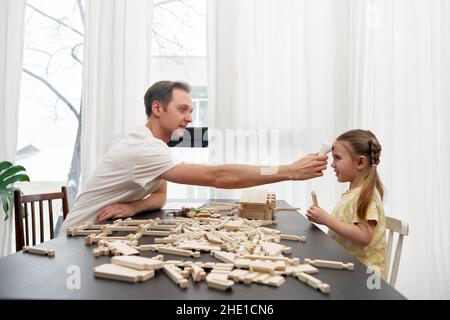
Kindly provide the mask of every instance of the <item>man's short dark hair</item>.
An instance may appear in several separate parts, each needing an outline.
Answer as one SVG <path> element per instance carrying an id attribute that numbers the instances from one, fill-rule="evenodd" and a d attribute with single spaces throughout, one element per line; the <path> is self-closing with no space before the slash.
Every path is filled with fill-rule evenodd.
<path id="1" fill-rule="evenodd" d="M 190 93 L 191 89 L 188 83 L 177 81 L 160 81 L 153 84 L 147 91 L 144 97 L 144 101 L 147 117 L 150 117 L 152 110 L 152 105 L 154 101 L 158 101 L 162 103 L 164 109 L 165 111 L 172 98 L 172 94 L 174 89 L 180 89 Z"/>

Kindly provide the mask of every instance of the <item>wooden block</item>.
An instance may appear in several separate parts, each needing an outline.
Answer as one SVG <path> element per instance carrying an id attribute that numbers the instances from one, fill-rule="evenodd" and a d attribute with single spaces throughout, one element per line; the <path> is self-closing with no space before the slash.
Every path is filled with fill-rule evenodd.
<path id="1" fill-rule="evenodd" d="M 230 263 L 215 263 L 213 268 L 216 269 L 232 270 L 234 267 L 234 265 Z"/>
<path id="2" fill-rule="evenodd" d="M 115 256 L 117 251 L 118 253 L 118 254 L 126 256 L 131 255 L 139 254 L 139 251 L 134 248 L 130 246 L 129 246 L 123 242 L 119 241 L 113 241 L 108 245 L 111 252 L 112 252 Z"/>
<path id="3" fill-rule="evenodd" d="M 294 208 L 288 207 L 290 208 L 283 208 L 277 207 L 276 206 L 275 211 L 297 211 L 301 209 L 302 208 Z"/>
<path id="4" fill-rule="evenodd" d="M 97 235 L 101 233 L 103 231 L 99 230 L 74 230 L 72 236 L 83 236 L 92 234 L 96 234 Z"/>
<path id="5" fill-rule="evenodd" d="M 258 274 L 255 278 L 254 276 L 253 282 L 261 284 L 265 284 L 265 281 L 272 277 L 272 275 L 265 273 L 256 273 Z"/>
<path id="6" fill-rule="evenodd" d="M 177 240 L 178 239 L 164 238 L 155 238 L 154 241 L 155 244 L 172 244 L 176 242 Z"/>
<path id="7" fill-rule="evenodd" d="M 304 262 L 307 264 L 314 265 L 312 266 L 319 267 L 335 269 L 341 269 L 354 270 L 354 264 L 352 263 L 345 263 L 337 261 L 325 260 L 314 260 L 306 258 L 305 257 Z"/>
<path id="8" fill-rule="evenodd" d="M 139 239 L 140 236 L 143 236 L 140 234 L 130 234 L 126 236 L 120 237 L 108 237 L 105 232 L 97 235 L 91 234 L 85 237 L 85 243 L 86 245 L 90 245 L 96 242 L 98 242 L 102 240 L 113 241 L 117 240 L 124 241 L 133 241 Z"/>
<path id="9" fill-rule="evenodd" d="M 254 210 L 250 211 L 248 210 L 244 210 L 240 209 L 238 212 L 239 217 L 249 219 L 261 220 L 266 219 L 266 217 L 265 210 L 262 209 L 258 211 Z"/>
<path id="10" fill-rule="evenodd" d="M 100 247 L 105 247 L 109 246 L 110 243 L 114 241 L 106 240 L 100 240 L 97 243 L 99 248 Z M 122 241 L 128 245 L 130 246 L 134 246 L 137 245 L 133 242 L 135 241 L 128 241 L 120 240 Z M 116 241 L 118 240 L 113 240 Z M 137 244 L 137 241 L 136 242 Z"/>
<path id="11" fill-rule="evenodd" d="M 221 251 L 217 251 L 213 250 L 215 251 L 211 251 L 211 255 L 215 257 L 217 259 L 227 263 L 232 264 L 234 265 L 235 261 L 235 254 L 228 252 Z"/>
<path id="12" fill-rule="evenodd" d="M 260 273 L 254 272 L 248 272 L 244 277 L 243 282 L 244 280 L 244 284 L 248 285 L 252 283 L 256 277 L 260 276 Z"/>
<path id="13" fill-rule="evenodd" d="M 306 236 L 301 236 L 285 234 L 279 234 L 280 238 L 284 240 L 290 240 L 297 241 L 306 242 Z"/>
<path id="14" fill-rule="evenodd" d="M 87 245 L 92 245 L 94 242 L 94 240 L 96 236 L 95 234 L 92 234 L 88 235 L 84 238 L 86 246 Z"/>
<path id="15" fill-rule="evenodd" d="M 298 258 L 292 258 L 294 259 L 289 259 L 288 261 L 288 265 L 297 266 L 300 264 L 300 259 Z"/>
<path id="16" fill-rule="evenodd" d="M 150 227 L 150 230 L 159 231 L 169 231 L 169 232 L 176 227 L 178 226 L 176 225 L 171 225 L 165 224 L 167 225 L 154 225 Z"/>
<path id="17" fill-rule="evenodd" d="M 316 193 L 313 191 L 312 190 L 311 195 L 313 204 L 314 205 L 312 206 L 319 207 Z"/>
<path id="18" fill-rule="evenodd" d="M 158 223 L 160 225 L 165 224 L 178 225 L 186 223 L 184 220 L 180 219 L 166 219 L 164 220 L 159 220 Z"/>
<path id="19" fill-rule="evenodd" d="M 236 258 L 235 262 L 235 266 L 238 268 L 242 268 L 249 269 L 251 261 L 250 259 Z"/>
<path id="20" fill-rule="evenodd" d="M 249 272 L 248 270 L 236 269 L 233 270 L 233 271 L 228 274 L 228 278 L 234 281 L 235 282 L 244 282 L 244 278 Z M 251 281 L 250 282 L 251 284 Z"/>
<path id="21" fill-rule="evenodd" d="M 180 234 L 182 230 L 183 226 L 182 224 L 179 224 L 174 228 L 169 231 L 173 234 Z"/>
<path id="22" fill-rule="evenodd" d="M 260 227 L 259 230 L 262 231 L 262 232 L 270 235 L 282 233 L 280 232 L 282 231 L 278 230 L 264 227 Z"/>
<path id="23" fill-rule="evenodd" d="M 206 232 L 206 234 L 205 235 L 208 240 L 209 241 L 213 243 L 219 244 L 223 244 L 223 240 L 218 236 L 211 232 Z"/>
<path id="24" fill-rule="evenodd" d="M 156 252 L 160 246 L 161 245 L 153 245 L 149 244 L 151 245 L 142 245 L 134 247 L 136 250 L 143 251 L 151 251 Z"/>
<path id="25" fill-rule="evenodd" d="M 209 287 L 224 291 L 230 288 L 234 283 L 232 280 L 221 280 L 214 278 L 209 278 L 209 280 L 207 276 L 206 282 L 207 281 Z"/>
<path id="26" fill-rule="evenodd" d="M 284 249 L 283 247 L 282 253 L 284 254 L 288 254 L 288 255 L 292 253 L 292 248 L 290 247 L 285 247 Z"/>
<path id="27" fill-rule="evenodd" d="M 163 266 L 163 262 L 157 259 L 149 258 L 138 256 L 116 256 L 111 259 L 112 264 L 115 264 L 131 268 L 138 270 L 152 270 L 161 269 Z"/>
<path id="28" fill-rule="evenodd" d="M 135 232 L 139 230 L 138 226 L 117 226 L 113 225 L 111 226 L 107 226 L 106 229 L 108 234 L 110 234 L 115 231 L 120 231 Z"/>
<path id="29" fill-rule="evenodd" d="M 99 247 L 94 249 L 93 250 L 93 255 L 96 257 L 102 256 L 106 256 L 110 254 L 110 251 L 108 247 Z"/>
<path id="30" fill-rule="evenodd" d="M 216 245 L 208 245 L 200 244 L 193 242 L 183 242 L 178 245 L 178 247 L 181 249 L 188 249 L 200 251 L 210 251 L 214 250 L 219 251 L 221 250 L 221 247 Z"/>
<path id="31" fill-rule="evenodd" d="M 284 250 L 286 247 L 282 245 L 270 242 L 262 241 L 260 243 L 263 250 L 268 256 L 277 256 L 281 254 L 282 250 Z"/>
<path id="32" fill-rule="evenodd" d="M 201 267 L 207 269 L 213 269 L 215 265 L 215 263 L 213 262 L 205 262 L 201 264 Z"/>
<path id="33" fill-rule="evenodd" d="M 165 231 L 151 230 L 147 230 L 149 231 L 144 231 L 143 230 L 142 235 L 151 236 L 158 236 L 165 237 L 171 235 L 171 232 L 169 231 Z"/>
<path id="34" fill-rule="evenodd" d="M 219 280 L 225 281 L 228 280 L 230 272 L 231 271 L 218 270 L 214 270 L 214 269 L 207 275 L 206 279 L 208 282 L 208 280 L 213 278 Z"/>
<path id="35" fill-rule="evenodd" d="M 235 242 L 235 239 L 229 236 L 224 232 L 220 231 L 212 231 L 213 234 L 219 237 L 225 241 L 233 243 Z"/>
<path id="36" fill-rule="evenodd" d="M 152 258 L 152 259 L 162 261 L 164 260 L 164 256 L 162 255 L 157 255 L 153 257 Z"/>
<path id="37" fill-rule="evenodd" d="M 209 274 L 210 275 L 220 275 L 225 279 L 227 279 L 229 274 L 231 271 L 232 270 L 216 269 L 212 269 Z"/>
<path id="38" fill-rule="evenodd" d="M 200 258 L 200 252 L 196 251 L 197 252 L 194 252 L 190 250 L 185 250 L 172 247 L 167 247 L 159 246 L 157 250 L 158 252 L 170 254 L 175 255 L 185 256 L 189 257 Z"/>
<path id="39" fill-rule="evenodd" d="M 279 261 L 275 261 L 275 267 L 274 267 L 276 271 L 282 271 L 286 269 L 286 265 L 284 261 L 283 261 L 277 260 Z"/>
<path id="40" fill-rule="evenodd" d="M 325 283 L 323 283 L 318 279 L 307 274 L 302 272 L 301 272 L 297 274 L 297 278 L 301 281 L 309 285 L 314 288 L 319 290 L 323 293 L 325 294 L 329 294 L 331 289 L 329 285 Z"/>
<path id="41" fill-rule="evenodd" d="M 258 261 L 251 261 L 249 267 L 250 271 L 263 273 L 267 273 L 271 275 L 275 275 L 275 270 L 272 264 L 273 263 L 268 262 Z"/>
<path id="42" fill-rule="evenodd" d="M 196 264 L 192 264 L 192 274 L 191 272 L 192 277 L 195 282 L 199 282 L 205 280 L 206 276 L 206 273 L 201 267 Z"/>
<path id="43" fill-rule="evenodd" d="M 285 278 L 281 276 L 277 275 L 269 278 L 264 281 L 265 284 L 277 287 L 280 287 L 285 282 Z"/>
<path id="44" fill-rule="evenodd" d="M 114 221 L 114 224 L 119 223 L 124 226 L 136 226 L 143 225 L 147 224 L 152 223 L 156 220 L 152 219 L 134 219 L 128 218 L 124 220 L 120 219 Z"/>
<path id="45" fill-rule="evenodd" d="M 290 259 L 286 257 L 280 256 L 270 256 L 252 255 L 244 255 L 236 257 L 240 259 L 258 260 L 262 260 L 279 261 L 284 261 L 289 264 L 294 264 L 295 258 L 294 259 Z"/>
<path id="46" fill-rule="evenodd" d="M 163 267 L 163 270 L 167 276 L 168 275 L 175 283 L 181 287 L 179 288 L 187 288 L 188 284 L 188 280 L 183 277 L 175 268 L 174 266 L 169 264 L 165 264 Z"/>
<path id="47" fill-rule="evenodd" d="M 94 273 L 95 277 L 97 277 L 115 280 L 125 281 L 132 282 L 136 282 L 140 281 L 142 282 L 154 277 L 154 270 L 149 270 L 141 271 L 114 264 L 104 264 L 94 268 Z"/>
<path id="48" fill-rule="evenodd" d="M 22 250 L 23 250 L 24 254 L 26 252 L 41 255 L 46 255 L 52 257 L 56 256 L 55 255 L 55 250 L 48 249 L 39 247 L 36 247 L 24 246 Z"/>
<path id="49" fill-rule="evenodd" d="M 242 222 L 237 220 L 233 220 L 231 221 L 230 221 L 224 226 L 226 230 L 233 231 L 239 231 L 242 225 Z"/>
<path id="50" fill-rule="evenodd" d="M 308 264 L 301 264 L 303 265 L 291 266 L 286 266 L 285 269 L 279 272 L 275 272 L 278 274 L 282 274 L 294 276 L 298 273 L 301 272 L 309 274 L 315 274 L 319 273 L 319 270 L 313 266 Z"/>
<path id="51" fill-rule="evenodd" d="M 66 229 L 66 232 L 67 236 L 85 236 L 91 234 L 97 234 L 101 233 L 101 231 L 100 229 L 90 230 L 81 229 L 73 227 L 70 227 Z"/>
<path id="52" fill-rule="evenodd" d="M 186 268 L 185 269 L 180 271 L 180 274 L 184 277 L 182 278 L 188 279 L 191 273 L 192 269 L 193 268 L 188 267 Z"/>

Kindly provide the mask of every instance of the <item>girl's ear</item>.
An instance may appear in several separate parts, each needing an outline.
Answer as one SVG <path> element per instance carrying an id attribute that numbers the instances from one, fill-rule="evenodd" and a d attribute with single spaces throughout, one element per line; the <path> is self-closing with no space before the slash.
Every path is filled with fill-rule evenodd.
<path id="1" fill-rule="evenodd" d="M 367 157 L 363 156 L 358 156 L 357 161 L 356 159 L 356 163 L 357 169 L 361 170 L 365 168 L 367 166 L 368 162 L 368 161 Z"/>

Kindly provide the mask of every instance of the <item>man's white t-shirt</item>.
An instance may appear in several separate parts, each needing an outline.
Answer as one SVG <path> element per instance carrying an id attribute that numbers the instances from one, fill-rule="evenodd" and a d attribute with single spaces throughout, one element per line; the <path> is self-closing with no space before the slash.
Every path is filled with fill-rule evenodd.
<path id="1" fill-rule="evenodd" d="M 86 221 L 94 222 L 96 217 L 102 209 L 109 205 L 120 202 L 130 202 L 143 199 L 159 188 L 161 181 L 157 177 L 174 167 L 176 163 L 172 161 L 170 149 L 162 140 L 155 138 L 147 127 L 143 126 L 132 131 L 110 150 L 105 155 L 84 186 L 82 191 L 77 197 L 74 205 L 67 216 L 60 230 L 60 235 L 66 233 L 66 228 L 82 225 Z"/>

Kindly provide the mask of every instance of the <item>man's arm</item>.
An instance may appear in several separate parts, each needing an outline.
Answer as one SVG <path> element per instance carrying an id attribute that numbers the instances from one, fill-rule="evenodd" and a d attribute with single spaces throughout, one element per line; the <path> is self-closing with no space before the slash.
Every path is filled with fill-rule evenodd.
<path id="1" fill-rule="evenodd" d="M 183 184 L 205 186 L 227 189 L 238 189 L 245 188 L 288 180 L 305 180 L 322 176 L 322 171 L 326 169 L 327 165 L 326 161 L 328 157 L 325 155 L 309 155 L 289 165 L 284 165 L 277 167 L 269 167 L 245 165 L 215 165 L 179 164 L 162 174 L 159 178 L 176 183 Z"/>
<path id="2" fill-rule="evenodd" d="M 97 221 L 101 221 L 113 218 L 122 218 L 134 216 L 136 214 L 143 211 L 148 211 L 161 209 L 166 203 L 167 189 L 167 182 L 163 180 L 159 188 L 146 198 L 142 200 L 138 200 L 133 202 L 127 203 L 119 203 L 113 204 L 104 208 L 97 217 Z"/>

